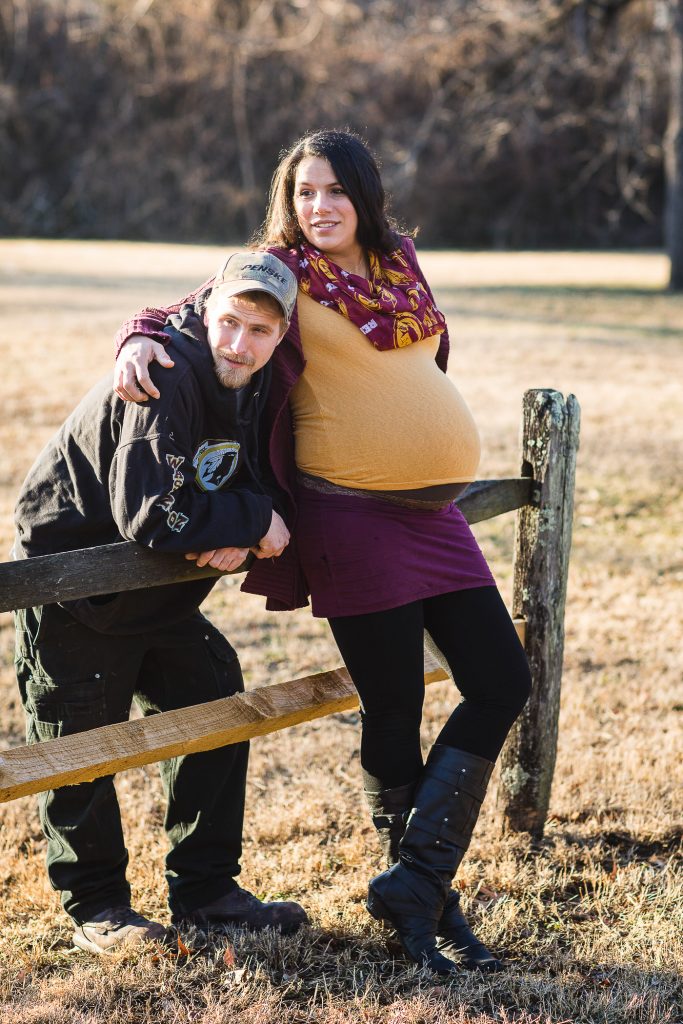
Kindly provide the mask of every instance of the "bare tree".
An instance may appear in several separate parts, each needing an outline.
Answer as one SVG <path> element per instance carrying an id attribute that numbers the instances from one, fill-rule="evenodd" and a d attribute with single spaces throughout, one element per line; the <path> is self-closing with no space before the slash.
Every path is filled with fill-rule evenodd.
<path id="1" fill-rule="evenodd" d="M 350 126 L 360 132 L 378 153 L 399 221 L 420 227 L 426 244 L 516 246 L 660 245 L 664 186 L 663 147 L 669 98 L 669 28 L 656 23 L 660 10 L 672 13 L 674 0 L 426 0 L 189 0 L 0 0 L 0 233 L 19 234 L 240 241 L 250 234 L 262 215 L 270 176 L 280 150 L 310 128 Z M 671 150 L 681 128 L 672 129 L 681 104 L 679 27 L 677 107 L 672 103 Z M 672 245 L 683 232 L 672 226 Z"/>
<path id="2" fill-rule="evenodd" d="M 672 18 L 671 33 L 670 97 L 669 116 L 665 142 L 667 179 L 665 217 L 665 241 L 670 260 L 670 290 L 683 291 L 683 0 L 670 0 Z"/>

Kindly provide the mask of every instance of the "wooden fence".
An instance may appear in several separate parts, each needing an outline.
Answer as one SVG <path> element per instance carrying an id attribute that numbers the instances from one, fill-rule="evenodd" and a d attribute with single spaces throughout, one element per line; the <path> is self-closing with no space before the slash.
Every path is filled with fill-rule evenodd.
<path id="1" fill-rule="evenodd" d="M 541 834 L 546 819 L 555 760 L 564 635 L 564 613 L 572 521 L 574 480 L 580 413 L 577 400 L 548 389 L 527 391 L 523 403 L 521 474 L 514 478 L 473 483 L 457 503 L 471 524 L 518 509 L 514 564 L 513 618 L 528 653 L 534 693 L 503 750 L 500 796 L 505 827 Z M 358 707 L 358 699 L 346 670 L 338 668 L 199 705 L 0 752 L 0 802 L 57 787 L 77 783 L 174 756 L 209 749 L 273 732 L 299 723 Z M 0 611 L 222 574 L 210 568 L 199 569 L 180 555 L 159 554 L 133 543 L 122 543 L 0 564 Z M 426 636 L 425 684 L 450 677 L 440 654 Z"/>

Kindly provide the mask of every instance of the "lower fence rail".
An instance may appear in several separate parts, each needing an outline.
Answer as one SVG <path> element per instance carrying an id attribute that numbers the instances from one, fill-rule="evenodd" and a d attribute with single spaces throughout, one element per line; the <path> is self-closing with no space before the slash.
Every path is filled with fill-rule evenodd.
<path id="1" fill-rule="evenodd" d="M 357 694 L 345 667 L 254 689 L 210 702 L 99 728 L 31 745 L 14 748 L 0 753 L 0 802 L 68 785 L 73 785 L 169 758 L 204 751 L 254 738 L 332 714 L 356 709 L 359 703 Z M 446 680 L 450 675 L 433 653 L 425 651 L 425 685 Z M 523 621 L 517 620 L 517 628 L 523 640 Z"/>

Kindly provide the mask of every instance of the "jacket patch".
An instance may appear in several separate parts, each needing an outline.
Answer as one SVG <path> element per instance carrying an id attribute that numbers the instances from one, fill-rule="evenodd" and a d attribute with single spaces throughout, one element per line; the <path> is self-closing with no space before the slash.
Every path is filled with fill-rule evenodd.
<path id="1" fill-rule="evenodd" d="M 183 484 L 184 478 L 180 468 L 185 460 L 182 456 L 177 456 L 166 454 L 166 461 L 173 473 L 170 491 L 157 503 L 167 514 L 166 524 L 174 532 L 180 532 L 189 520 L 189 517 L 173 508 L 175 501 L 175 493 Z"/>
<path id="2" fill-rule="evenodd" d="M 219 490 L 233 475 L 237 469 L 239 460 L 240 444 L 235 441 L 207 441 L 203 442 L 197 450 L 193 459 L 193 464 L 196 470 L 195 479 L 198 487 L 203 491 Z"/>

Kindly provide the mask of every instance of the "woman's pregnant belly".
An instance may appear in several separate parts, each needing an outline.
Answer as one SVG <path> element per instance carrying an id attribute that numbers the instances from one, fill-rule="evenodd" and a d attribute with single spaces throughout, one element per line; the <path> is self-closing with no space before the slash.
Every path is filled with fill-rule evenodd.
<path id="1" fill-rule="evenodd" d="M 400 349 L 378 352 L 350 320 L 302 295 L 298 302 L 301 337 L 307 365 L 291 396 L 297 467 L 303 472 L 345 487 L 380 491 L 415 490 L 475 479 L 480 453 L 478 430 L 466 404 L 455 386 L 433 361 L 440 341 L 437 336 Z"/>

